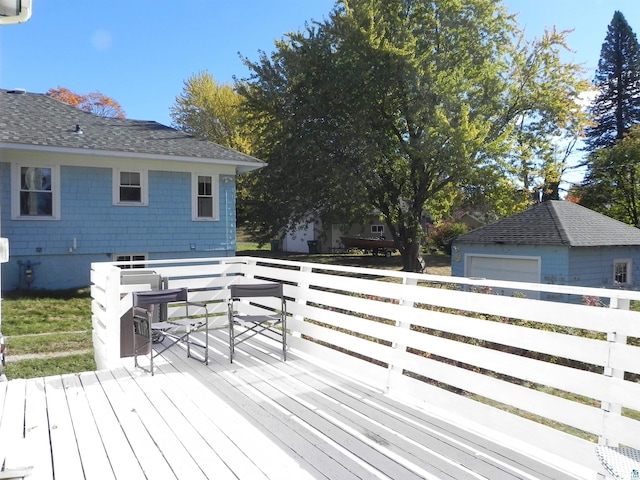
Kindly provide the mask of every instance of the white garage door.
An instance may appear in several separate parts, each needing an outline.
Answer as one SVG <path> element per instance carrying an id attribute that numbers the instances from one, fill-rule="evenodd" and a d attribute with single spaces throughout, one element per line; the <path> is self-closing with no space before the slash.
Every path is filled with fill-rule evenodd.
<path id="1" fill-rule="evenodd" d="M 541 261 L 539 257 L 496 256 L 472 255 L 466 255 L 466 276 L 471 277 L 484 278 L 496 280 L 514 281 L 535 283 L 539 283 L 541 278 Z M 505 290 L 500 294 L 509 295 L 514 292 Z"/>

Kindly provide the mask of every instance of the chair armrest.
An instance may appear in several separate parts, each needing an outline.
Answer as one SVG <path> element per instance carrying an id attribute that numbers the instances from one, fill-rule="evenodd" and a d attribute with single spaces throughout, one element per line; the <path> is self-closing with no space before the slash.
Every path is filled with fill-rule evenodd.
<path id="1" fill-rule="evenodd" d="M 207 309 L 207 304 L 198 302 L 187 301 L 186 304 L 195 306 L 202 307 L 206 309 Z"/>
<path id="2" fill-rule="evenodd" d="M 133 317 L 135 318 L 149 320 L 149 310 L 145 308 L 141 307 L 138 307 L 134 306 L 133 309 Z"/>

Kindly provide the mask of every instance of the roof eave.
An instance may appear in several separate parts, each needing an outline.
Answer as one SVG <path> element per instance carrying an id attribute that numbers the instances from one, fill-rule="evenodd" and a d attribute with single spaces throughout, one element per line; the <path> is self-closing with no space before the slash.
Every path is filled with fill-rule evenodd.
<path id="1" fill-rule="evenodd" d="M 60 147 L 37 145 L 10 143 L 0 143 L 0 150 L 6 149 L 64 154 L 120 158 L 133 158 L 155 160 L 168 160 L 189 163 L 201 163 L 222 165 L 229 166 L 235 166 L 239 174 L 265 167 L 266 163 L 257 159 L 254 161 L 247 160 L 247 161 L 202 157 L 191 157 L 172 155 L 129 152 L 80 148 Z"/>

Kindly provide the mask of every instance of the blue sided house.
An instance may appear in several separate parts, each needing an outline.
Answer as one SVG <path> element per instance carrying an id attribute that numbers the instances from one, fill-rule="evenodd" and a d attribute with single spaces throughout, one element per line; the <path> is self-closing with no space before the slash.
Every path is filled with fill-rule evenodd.
<path id="1" fill-rule="evenodd" d="M 574 203 L 566 201 L 547 201 L 535 205 L 527 210 L 494 223 L 471 231 L 454 239 L 452 246 L 451 266 L 453 276 L 474 277 L 513 281 L 595 287 L 637 289 L 640 284 L 640 229 L 628 225 Z"/>
<path id="2" fill-rule="evenodd" d="M 235 256 L 235 182 L 237 174 L 265 166 L 260 160 L 154 122 L 102 117 L 85 112 L 42 94 L 28 93 L 22 90 L 0 90 L 0 235 L 9 242 L 9 261 L 2 265 L 2 290 L 25 289 L 60 289 L 84 287 L 90 284 L 90 263 L 102 261 L 136 261 L 150 259 Z"/>

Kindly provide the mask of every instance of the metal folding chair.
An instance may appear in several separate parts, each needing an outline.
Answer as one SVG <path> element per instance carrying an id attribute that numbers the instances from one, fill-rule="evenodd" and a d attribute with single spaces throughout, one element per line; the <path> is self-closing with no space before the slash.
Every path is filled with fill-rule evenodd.
<path id="1" fill-rule="evenodd" d="M 180 288 L 176 289 L 156 290 L 133 292 L 134 356 L 134 364 L 138 368 L 138 355 L 150 353 L 150 373 L 154 374 L 153 363 L 154 357 L 161 354 L 169 348 L 183 341 L 187 346 L 187 356 L 191 358 L 191 346 L 193 345 L 204 349 L 203 356 L 203 362 L 208 365 L 209 327 L 209 316 L 206 304 L 188 301 L 188 288 Z M 193 342 L 191 335 L 193 331 L 203 329 L 205 333 L 205 340 L 204 344 Z M 180 314 L 170 319 L 166 316 L 167 308 L 170 303 L 185 310 L 178 310 Z M 190 316 L 189 306 L 204 309 L 204 313 L 197 316 Z M 155 352 L 152 347 L 152 343 L 163 343 L 163 348 Z"/>
<path id="2" fill-rule="evenodd" d="M 286 361 L 287 338 L 286 323 L 287 315 L 282 283 L 269 283 L 256 284 L 235 284 L 230 286 L 230 297 L 228 303 L 229 340 L 230 360 L 232 364 L 236 346 L 257 335 L 262 335 L 282 343 L 282 359 Z M 266 296 L 279 299 L 276 304 L 267 301 Z"/>

